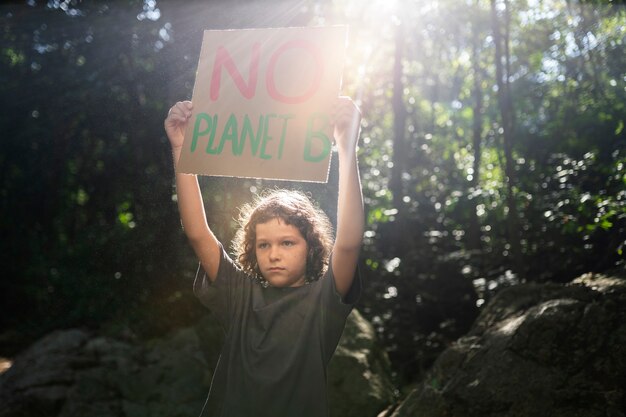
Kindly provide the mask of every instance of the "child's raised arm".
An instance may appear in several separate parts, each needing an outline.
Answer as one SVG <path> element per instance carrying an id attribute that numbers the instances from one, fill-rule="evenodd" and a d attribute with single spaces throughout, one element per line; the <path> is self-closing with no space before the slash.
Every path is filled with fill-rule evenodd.
<path id="1" fill-rule="evenodd" d="M 206 218 L 202 197 L 196 175 L 175 173 L 178 205 L 184 231 L 209 278 L 212 282 L 216 278 L 221 256 L 218 240 L 209 228 Z M 175 171 L 181 154 L 185 130 L 191 116 L 192 105 L 191 101 L 177 102 L 169 111 L 168 115 L 164 122 L 165 129 L 172 148 Z"/>
<path id="2" fill-rule="evenodd" d="M 349 97 L 338 97 L 334 111 L 334 135 L 338 150 L 339 164 L 339 180 L 337 222 L 337 229 L 332 258 L 332 266 L 338 291 L 343 297 L 348 293 L 354 276 L 361 246 L 364 229 L 364 217 L 363 200 L 357 162 L 356 149 L 360 127 L 360 111 Z"/>

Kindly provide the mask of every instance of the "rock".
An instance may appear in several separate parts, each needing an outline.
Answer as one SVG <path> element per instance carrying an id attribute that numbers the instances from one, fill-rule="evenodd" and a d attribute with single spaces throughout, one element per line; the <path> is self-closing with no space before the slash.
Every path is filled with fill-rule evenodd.
<path id="1" fill-rule="evenodd" d="M 209 389 L 214 365 L 217 361 L 223 331 L 209 315 L 194 326 L 182 329 L 166 337 L 142 343 L 126 338 L 124 340 L 102 336 L 78 329 L 53 332 L 16 357 L 12 366 L 0 378 L 0 417 L 48 416 L 53 417 L 187 417 L 200 414 Z M 372 327 L 355 311 L 350 317 L 344 336 L 329 370 L 331 398 L 335 399 L 332 416 L 374 417 L 378 411 L 392 402 L 393 390 L 389 376 L 389 363 L 384 353 L 377 345 Z"/>
<path id="2" fill-rule="evenodd" d="M 45 337 L 16 358 L 11 368 L 0 377 L 0 403 L 4 405 L 0 410 L 0 417 L 37 416 L 41 415 L 65 417 L 163 416 L 180 417 L 197 415 L 201 409 L 208 389 L 207 377 L 208 366 L 200 348 L 199 339 L 192 328 L 180 330 L 166 338 L 152 341 L 146 345 L 132 344 L 128 342 L 100 336 L 81 330 L 56 331 Z"/>
<path id="3" fill-rule="evenodd" d="M 88 334 L 80 330 L 55 331 L 42 339 L 21 356 L 0 379 L 0 403 L 4 405 L 0 410 L 0 416 L 24 415 L 40 415 L 42 410 L 58 414 L 75 380 L 75 373 L 73 369 L 85 366 L 85 358 L 80 355 L 80 348 L 88 339 Z M 22 414 L 12 414 L 13 409 L 19 410 Z"/>
<path id="4" fill-rule="evenodd" d="M 530 284 L 513 287 L 498 294 L 484 310 L 470 332 L 441 354 L 427 377 L 402 403 L 393 413 L 393 417 L 420 416 L 490 417 L 545 416 L 557 417 L 596 416 L 623 417 L 626 403 L 626 386 L 623 379 L 626 374 L 626 297 L 626 280 L 588 274 L 567 285 L 547 284 Z"/>
<path id="5" fill-rule="evenodd" d="M 373 326 L 363 318 L 358 311 L 354 310 L 349 317 L 339 345 L 329 365 L 328 374 L 328 384 L 330 408 L 332 417 L 375 417 L 384 409 L 394 402 L 396 391 L 391 379 L 389 358 L 378 344 Z"/>

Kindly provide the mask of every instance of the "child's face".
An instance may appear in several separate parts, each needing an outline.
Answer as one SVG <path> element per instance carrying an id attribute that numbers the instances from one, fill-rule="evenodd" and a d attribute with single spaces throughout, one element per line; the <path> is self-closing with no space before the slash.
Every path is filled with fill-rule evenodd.
<path id="1" fill-rule="evenodd" d="M 306 266 L 306 261 L 308 249 L 308 244 L 299 231 L 295 226 L 287 224 L 280 218 L 275 218 L 265 223 L 256 224 L 256 235 L 255 250 L 258 266 L 263 277 L 274 287 L 297 287 L 305 284 Z"/>

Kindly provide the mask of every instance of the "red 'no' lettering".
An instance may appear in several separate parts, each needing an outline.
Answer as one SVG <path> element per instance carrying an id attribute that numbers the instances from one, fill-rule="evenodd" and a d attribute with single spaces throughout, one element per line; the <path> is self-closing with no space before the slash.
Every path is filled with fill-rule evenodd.
<path id="1" fill-rule="evenodd" d="M 322 57 L 318 47 L 313 43 L 303 40 L 293 40 L 284 43 L 273 53 L 269 60 L 266 75 L 266 88 L 269 96 L 277 101 L 289 104 L 299 104 L 308 100 L 317 92 L 323 77 L 324 67 Z M 276 66 L 282 54 L 288 50 L 297 48 L 307 51 L 314 60 L 315 71 L 310 86 L 303 94 L 296 96 L 288 96 L 278 91 L 275 81 Z M 222 66 L 227 70 L 243 97 L 250 99 L 254 97 L 256 90 L 261 49 L 260 43 L 254 43 L 250 60 L 248 82 L 246 83 L 226 48 L 222 46 L 217 48 L 213 69 L 210 88 L 210 98 L 214 101 L 218 99 L 221 85 Z"/>

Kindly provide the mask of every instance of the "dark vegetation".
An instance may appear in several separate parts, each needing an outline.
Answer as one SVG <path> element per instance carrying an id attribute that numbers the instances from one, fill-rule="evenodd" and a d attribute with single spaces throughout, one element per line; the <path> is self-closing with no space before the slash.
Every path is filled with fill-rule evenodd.
<path id="1" fill-rule="evenodd" d="M 446 0 L 361 3 L 357 0 L 280 2 L 258 1 L 30 1 L 1 4 L 0 61 L 0 259 L 3 277 L 0 283 L 0 355 L 9 356 L 52 329 L 82 326 L 109 332 L 130 331 L 147 338 L 195 321 L 205 313 L 189 292 L 196 265 L 178 222 L 169 149 L 161 124 L 170 103 L 190 97 L 203 29 L 330 24 L 351 24 L 351 43 L 344 76 L 344 92 L 358 99 L 365 116 L 360 157 L 368 221 L 362 268 L 367 289 L 359 308 L 375 325 L 392 360 L 400 385 L 416 380 L 445 346 L 466 332 L 480 309 L 498 290 L 524 282 L 567 282 L 584 272 L 624 268 L 626 213 L 626 12 L 619 2 Z M 301 187 L 309 191 L 333 217 L 334 175 L 328 185 L 285 184 L 226 178 L 202 178 L 207 207 L 218 235 L 227 243 L 236 207 L 257 189 L 276 185 Z"/>

